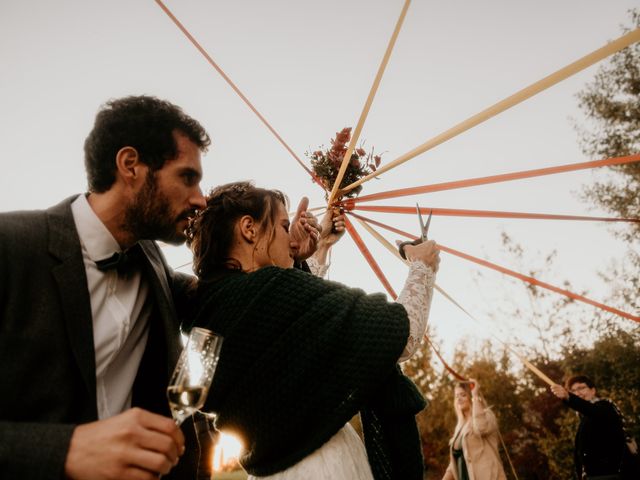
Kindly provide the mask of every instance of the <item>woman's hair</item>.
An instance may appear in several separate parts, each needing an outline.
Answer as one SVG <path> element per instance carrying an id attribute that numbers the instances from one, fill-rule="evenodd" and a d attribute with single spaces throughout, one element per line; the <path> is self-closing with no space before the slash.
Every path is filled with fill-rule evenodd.
<path id="1" fill-rule="evenodd" d="M 457 382 L 454 386 L 454 396 L 453 401 L 454 409 L 456 413 L 457 421 L 456 432 L 458 427 L 462 425 L 465 421 L 463 413 L 456 400 L 455 395 L 455 389 L 458 388 L 465 391 L 469 399 L 469 403 L 472 400 L 471 385 L 469 382 Z"/>
<path id="2" fill-rule="evenodd" d="M 226 184 L 215 188 L 208 194 L 206 200 L 207 206 L 198 212 L 191 221 L 187 230 L 187 244 L 193 252 L 193 272 L 201 279 L 207 279 L 215 272 L 224 269 L 241 269 L 239 262 L 229 256 L 233 240 L 236 221 L 244 215 L 249 215 L 254 219 L 263 232 L 269 232 L 268 245 L 273 241 L 278 204 L 283 204 L 286 208 L 288 204 L 286 196 L 278 190 L 269 190 L 255 187 L 252 182 L 245 181 Z"/>
<path id="3" fill-rule="evenodd" d="M 459 406 L 454 395 L 453 404 L 457 419 L 457 423 L 453 435 L 450 440 L 450 443 L 452 443 L 454 439 L 456 434 L 459 430 L 466 422 L 464 414 Z M 455 394 L 455 388 L 459 388 L 466 392 L 472 409 L 472 392 L 471 383 L 467 381 L 463 381 L 461 382 L 457 382 L 454 386 L 454 392 Z M 476 396 L 480 401 L 484 402 L 484 398 L 479 392 Z"/>

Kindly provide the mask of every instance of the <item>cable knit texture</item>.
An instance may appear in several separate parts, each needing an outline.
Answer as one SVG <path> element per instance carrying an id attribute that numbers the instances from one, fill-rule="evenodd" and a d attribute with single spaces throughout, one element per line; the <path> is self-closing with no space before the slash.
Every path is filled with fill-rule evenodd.
<path id="1" fill-rule="evenodd" d="M 383 294 L 366 295 L 363 291 L 320 279 L 299 270 L 267 267 L 252 273 L 226 272 L 214 281 L 200 283 L 197 301 L 201 308 L 193 324 L 214 330 L 225 337 L 218 367 L 205 409 L 218 413 L 217 427 L 237 433 L 244 439 L 246 450 L 240 462 L 250 474 L 260 476 L 270 475 L 290 467 L 324 444 L 360 410 L 368 456 L 375 479 L 422 479 L 422 460 L 415 416 L 425 405 L 424 399 L 412 382 L 402 374 L 396 362 L 405 346 L 409 332 L 406 310 L 400 304 L 388 302 Z"/>

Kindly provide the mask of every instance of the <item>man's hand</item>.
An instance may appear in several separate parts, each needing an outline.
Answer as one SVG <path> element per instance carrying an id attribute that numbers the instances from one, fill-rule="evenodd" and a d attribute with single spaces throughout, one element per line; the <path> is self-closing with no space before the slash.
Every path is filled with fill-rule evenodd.
<path id="1" fill-rule="evenodd" d="M 558 384 L 554 384 L 554 385 L 550 387 L 551 392 L 557 397 L 563 400 L 565 400 L 569 398 L 569 394 L 567 390 L 565 388 Z"/>
<path id="2" fill-rule="evenodd" d="M 145 480 L 157 479 L 159 474 L 167 474 L 177 462 L 184 449 L 184 436 L 172 419 L 137 408 L 134 408 L 111 418 L 77 426 L 72 436 L 65 464 L 65 475 L 70 480 Z"/>
<path id="3" fill-rule="evenodd" d="M 295 215 L 291 223 L 290 231 L 291 247 L 296 253 L 295 261 L 303 261 L 310 257 L 316 250 L 321 228 L 317 220 L 314 215 L 306 211 L 308 207 L 309 201 L 307 197 L 303 197 L 299 204 Z"/>

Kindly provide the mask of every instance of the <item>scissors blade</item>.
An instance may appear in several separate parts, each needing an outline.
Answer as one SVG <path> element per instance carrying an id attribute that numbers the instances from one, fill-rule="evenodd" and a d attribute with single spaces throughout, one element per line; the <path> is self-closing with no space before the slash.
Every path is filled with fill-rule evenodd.
<path id="1" fill-rule="evenodd" d="M 427 239 L 429 228 L 432 216 L 432 211 L 431 209 L 429 215 L 427 219 L 426 226 L 423 228 L 421 237 L 423 241 L 426 241 Z"/>
<path id="2" fill-rule="evenodd" d="M 420 228 L 420 238 L 422 242 L 426 241 L 432 214 L 432 209 L 430 212 L 426 225 L 425 225 L 422 217 L 420 208 L 418 203 L 416 203 L 416 209 L 419 220 Z"/>
<path id="3" fill-rule="evenodd" d="M 420 232 L 420 238 L 423 242 L 425 240 L 424 237 L 424 229 L 425 227 L 421 213 L 421 211 L 418 203 L 416 203 L 416 212 L 419 220 Z"/>

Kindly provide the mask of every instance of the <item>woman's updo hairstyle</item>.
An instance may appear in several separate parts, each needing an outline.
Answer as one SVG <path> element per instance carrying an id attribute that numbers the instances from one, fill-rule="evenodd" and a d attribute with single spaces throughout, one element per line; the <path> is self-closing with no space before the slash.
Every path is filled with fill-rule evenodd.
<path id="1" fill-rule="evenodd" d="M 269 244 L 273 238 L 275 221 L 278 210 L 278 203 L 283 204 L 287 209 L 288 203 L 286 196 L 278 190 L 269 190 L 256 187 L 249 181 L 231 183 L 216 187 L 206 197 L 207 207 L 197 212 L 191 220 L 187 230 L 187 244 L 193 253 L 193 271 L 201 280 L 211 277 L 213 273 L 222 269 L 240 269 L 239 261 L 229 258 L 230 251 L 234 237 L 234 229 L 236 221 L 244 215 L 250 215 L 260 227 L 262 231 L 270 231 Z"/>

